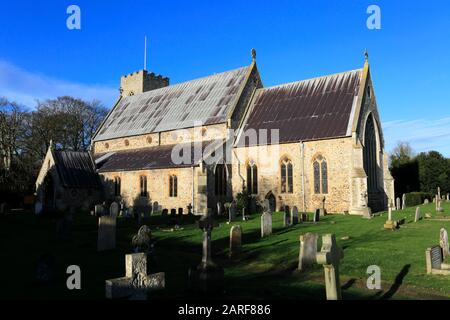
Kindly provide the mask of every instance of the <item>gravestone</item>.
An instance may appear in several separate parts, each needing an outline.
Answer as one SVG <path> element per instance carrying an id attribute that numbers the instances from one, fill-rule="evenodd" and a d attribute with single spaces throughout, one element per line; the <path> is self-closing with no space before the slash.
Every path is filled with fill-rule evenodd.
<path id="1" fill-rule="evenodd" d="M 183 208 L 178 208 L 178 214 L 179 216 L 183 216 Z"/>
<path id="2" fill-rule="evenodd" d="M 426 253 L 426 262 L 427 274 L 444 275 L 450 275 L 450 264 L 446 263 L 443 263 L 443 259 L 442 248 L 437 245 L 426 249 L 425 255 Z"/>
<path id="3" fill-rule="evenodd" d="M 424 205 L 429 204 L 429 200 L 426 198 L 424 201 Z"/>
<path id="4" fill-rule="evenodd" d="M 189 203 L 187 207 L 188 211 L 188 215 L 192 215 L 193 213 L 192 208 L 193 210 L 193 207 L 191 203 Z"/>
<path id="5" fill-rule="evenodd" d="M 237 210 L 238 210 L 236 201 L 233 200 L 231 203 L 229 210 L 229 222 L 233 221 L 235 218 L 237 214 Z"/>
<path id="6" fill-rule="evenodd" d="M 178 211 L 174 208 L 173 207 L 170 211 L 170 213 L 171 217 L 172 217 L 176 216 L 177 212 Z"/>
<path id="7" fill-rule="evenodd" d="M 402 209 L 403 211 L 406 207 L 406 194 L 403 194 L 402 197 Z"/>
<path id="8" fill-rule="evenodd" d="M 168 215 L 168 208 L 167 210 L 166 208 L 162 210 L 162 216 L 164 217 Z"/>
<path id="9" fill-rule="evenodd" d="M 103 205 L 101 204 L 96 204 L 94 208 L 94 212 L 95 216 L 99 217 L 104 215 L 104 210 L 105 212 Z"/>
<path id="10" fill-rule="evenodd" d="M 326 211 L 325 207 L 326 197 L 323 197 L 322 202 L 322 209 L 321 207 L 319 212 L 320 216 L 324 216 L 326 215 Z"/>
<path id="11" fill-rule="evenodd" d="M 264 212 L 261 216 L 261 236 L 262 238 L 268 236 L 272 234 L 272 214 L 268 212 Z"/>
<path id="12" fill-rule="evenodd" d="M 396 224 L 394 220 L 393 222 L 392 215 L 392 208 L 390 205 L 388 208 L 388 219 L 385 223 L 384 225 L 384 229 L 393 230 L 396 228 Z"/>
<path id="13" fill-rule="evenodd" d="M 139 229 L 137 234 L 133 236 L 132 241 L 133 252 L 137 253 L 141 252 L 146 253 L 150 253 L 152 248 L 151 237 L 151 231 L 149 227 L 145 225 L 144 225 L 139 228 Z"/>
<path id="14" fill-rule="evenodd" d="M 218 202 L 217 205 L 217 215 L 219 216 L 223 215 L 223 206 L 221 202 Z"/>
<path id="15" fill-rule="evenodd" d="M 154 214 L 158 212 L 159 212 L 159 204 L 156 200 L 154 203 L 153 201 L 152 208 L 152 213 Z"/>
<path id="16" fill-rule="evenodd" d="M 110 210 L 108 211 L 111 213 L 109 213 L 111 217 L 115 217 L 116 218 L 118 216 L 119 212 L 119 206 L 117 202 L 112 202 L 110 206 Z"/>
<path id="17" fill-rule="evenodd" d="M 248 216 L 246 214 L 246 208 L 244 208 L 246 207 L 242 208 L 242 220 L 244 221 L 248 220 Z"/>
<path id="18" fill-rule="evenodd" d="M 320 219 L 320 210 L 322 209 L 316 209 L 316 210 L 313 216 L 313 222 L 318 222 Z"/>
<path id="19" fill-rule="evenodd" d="M 267 199 L 265 199 L 262 204 L 262 206 L 263 212 L 272 213 L 271 208 L 270 201 Z"/>
<path id="20" fill-rule="evenodd" d="M 421 220 L 421 214 L 420 207 L 416 207 L 415 216 L 414 222 L 419 222 L 417 221 Z"/>
<path id="21" fill-rule="evenodd" d="M 293 225 L 294 225 L 298 224 L 299 220 L 299 216 L 297 207 L 295 206 L 294 206 L 291 211 L 291 220 Z"/>
<path id="22" fill-rule="evenodd" d="M 197 222 L 198 227 L 203 231 L 202 260 L 199 266 L 195 270 L 189 269 L 189 280 L 190 284 L 195 283 L 202 293 L 221 293 L 223 289 L 224 269 L 212 261 L 211 238 L 211 234 L 214 227 L 218 225 L 213 218 L 212 212 L 208 209 L 208 213 Z"/>
<path id="23" fill-rule="evenodd" d="M 401 208 L 400 199 L 398 196 L 396 199 L 396 210 L 400 210 Z"/>
<path id="24" fill-rule="evenodd" d="M 291 226 L 292 222 L 291 224 L 291 216 L 289 211 L 286 211 L 289 209 L 285 207 L 285 211 L 283 213 L 283 225 L 284 227 L 288 227 Z"/>
<path id="25" fill-rule="evenodd" d="M 336 240 L 334 234 L 327 234 L 322 236 L 322 246 L 321 251 L 317 253 L 316 259 L 317 263 L 323 265 L 324 271 L 324 275 L 326 287 L 326 294 L 327 300 L 341 300 L 341 288 L 339 276 L 339 264 L 344 255 L 342 249 L 337 246 Z"/>
<path id="26" fill-rule="evenodd" d="M 446 201 L 449 202 L 450 202 L 450 195 L 448 192 L 446 196 Z"/>
<path id="27" fill-rule="evenodd" d="M 101 251 L 115 249 L 116 245 L 116 218 L 107 215 L 99 217 L 99 218 L 97 251 Z"/>
<path id="28" fill-rule="evenodd" d="M 147 300 L 147 291 L 151 290 L 164 289 L 165 287 L 165 273 L 163 272 L 147 275 L 147 257 L 145 253 L 135 253 L 125 255 L 125 277 L 107 280 L 105 282 L 105 288 L 106 298 L 111 299 L 126 298 L 134 300 Z"/>
<path id="29" fill-rule="evenodd" d="M 241 226 L 237 225 L 235 225 L 231 227 L 230 232 L 230 257 L 240 252 L 242 243 L 242 230 Z"/>
<path id="30" fill-rule="evenodd" d="M 303 271 L 311 266 L 316 263 L 317 243 L 319 235 L 315 233 L 311 233 L 307 233 L 299 237 L 300 242 L 299 259 L 298 270 Z"/>
<path id="31" fill-rule="evenodd" d="M 302 213 L 301 216 L 301 221 L 304 222 L 308 222 L 308 214 L 306 213 Z"/>
<path id="32" fill-rule="evenodd" d="M 449 247 L 449 242 L 448 233 L 446 229 L 445 228 L 441 228 L 440 231 L 440 239 L 439 244 L 442 249 L 443 254 L 444 258 L 450 256 Z"/>

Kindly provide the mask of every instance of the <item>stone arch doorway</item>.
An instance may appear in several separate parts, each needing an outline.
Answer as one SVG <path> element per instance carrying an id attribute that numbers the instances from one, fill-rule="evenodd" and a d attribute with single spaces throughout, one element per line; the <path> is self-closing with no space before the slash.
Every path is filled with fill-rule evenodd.
<path id="1" fill-rule="evenodd" d="M 47 174 L 44 180 L 43 185 L 43 206 L 44 210 L 47 209 L 53 209 L 55 206 L 55 188 L 54 181 L 50 174 Z"/>
<path id="2" fill-rule="evenodd" d="M 377 133 L 374 120 L 372 114 L 367 118 L 365 127 L 364 138 L 363 161 L 364 167 L 367 177 L 367 197 L 368 205 L 373 211 L 377 211 L 382 209 L 382 204 L 380 204 L 380 191 L 378 179 L 377 146 Z"/>
<path id="3" fill-rule="evenodd" d="M 273 212 L 276 210 L 276 198 L 274 194 L 271 191 L 266 195 L 265 200 L 266 198 L 269 202 L 269 206 L 272 213 Z"/>

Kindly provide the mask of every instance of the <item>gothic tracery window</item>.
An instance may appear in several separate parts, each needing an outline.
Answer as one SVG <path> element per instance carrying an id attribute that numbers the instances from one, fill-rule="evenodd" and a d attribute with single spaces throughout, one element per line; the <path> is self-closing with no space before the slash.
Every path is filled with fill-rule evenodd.
<path id="1" fill-rule="evenodd" d="M 320 155 L 315 158 L 315 159 L 313 163 L 314 185 L 314 193 L 317 194 L 327 194 L 328 192 L 328 173 L 327 162 L 325 158 Z"/>
<path id="2" fill-rule="evenodd" d="M 292 162 L 288 158 L 284 158 L 281 163 L 281 193 L 293 193 L 293 169 Z"/>
<path id="3" fill-rule="evenodd" d="M 226 195 L 227 191 L 227 176 L 226 169 L 225 165 L 221 164 L 217 164 L 216 166 L 215 173 L 215 195 L 222 196 L 222 195 Z"/>

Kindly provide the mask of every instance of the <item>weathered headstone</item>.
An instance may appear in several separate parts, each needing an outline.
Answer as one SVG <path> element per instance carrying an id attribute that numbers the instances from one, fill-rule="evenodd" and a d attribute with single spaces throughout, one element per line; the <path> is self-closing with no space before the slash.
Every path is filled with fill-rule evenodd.
<path id="1" fill-rule="evenodd" d="M 421 220 L 421 214 L 420 207 L 416 207 L 415 216 L 414 222 L 419 222 L 417 221 Z"/>
<path id="2" fill-rule="evenodd" d="M 288 227 L 292 225 L 290 212 L 288 211 L 289 209 L 285 207 L 285 211 L 283 213 L 283 225 L 284 227 Z"/>
<path id="3" fill-rule="evenodd" d="M 125 255 L 125 266 L 126 272 L 124 277 L 105 281 L 105 288 L 106 298 L 111 299 L 126 298 L 134 300 L 143 300 L 147 299 L 147 291 L 151 290 L 164 289 L 165 287 L 165 274 L 164 272 L 147 275 L 147 257 L 145 253 L 135 253 Z"/>
<path id="4" fill-rule="evenodd" d="M 119 213 L 119 204 L 116 202 L 112 202 L 110 206 L 110 210 L 108 211 L 111 213 L 109 213 L 111 217 L 117 217 Z"/>
<path id="5" fill-rule="evenodd" d="M 339 275 L 339 264 L 344 255 L 342 249 L 337 246 L 336 240 L 334 234 L 327 234 L 322 236 L 322 247 L 320 252 L 318 252 L 316 257 L 317 263 L 323 265 L 326 289 L 326 294 L 327 300 L 341 300 L 341 289 Z"/>
<path id="6" fill-rule="evenodd" d="M 154 214 L 158 212 L 159 212 L 159 204 L 156 200 L 154 203 L 153 201 L 152 208 L 152 213 Z"/>
<path id="7" fill-rule="evenodd" d="M 400 210 L 401 208 L 400 198 L 398 196 L 396 199 L 396 210 Z"/>
<path id="8" fill-rule="evenodd" d="M 230 232 L 230 256 L 232 256 L 239 252 L 240 252 L 242 243 L 242 229 L 239 225 L 235 225 L 231 227 Z"/>
<path id="9" fill-rule="evenodd" d="M 439 244 L 442 249 L 443 254 L 444 258 L 448 256 L 450 256 L 449 247 L 449 242 L 448 233 L 446 229 L 445 228 L 441 228 L 440 231 L 440 239 Z"/>
<path id="10" fill-rule="evenodd" d="M 311 266 L 316 263 L 317 243 L 319 235 L 315 233 L 307 233 L 300 236 L 300 242 L 299 259 L 298 270 L 303 271 Z"/>
<path id="11" fill-rule="evenodd" d="M 162 211 L 162 215 L 163 217 L 168 215 L 168 209 L 164 208 Z"/>
<path id="12" fill-rule="evenodd" d="M 101 204 L 97 204 L 96 206 L 95 204 L 94 210 L 95 216 L 99 217 L 104 215 L 104 210 L 105 212 L 103 205 Z"/>
<path id="13" fill-rule="evenodd" d="M 207 215 L 203 216 L 198 222 L 198 226 L 203 232 L 202 261 L 196 270 L 189 270 L 189 279 L 190 283 L 195 283 L 199 285 L 199 289 L 204 293 L 214 292 L 219 293 L 222 291 L 223 287 L 224 269 L 212 261 L 211 240 L 211 234 L 214 227 L 218 225 L 213 219 L 212 211 L 209 209 Z"/>
<path id="14" fill-rule="evenodd" d="M 223 215 L 223 206 L 221 202 L 218 202 L 217 205 L 217 215 L 219 216 Z"/>
<path id="15" fill-rule="evenodd" d="M 233 221 L 235 219 L 237 212 L 238 208 L 237 207 L 237 203 L 233 200 L 229 209 L 229 222 Z"/>
<path id="16" fill-rule="evenodd" d="M 179 207 L 181 208 L 178 208 L 178 214 L 179 216 L 183 216 L 183 208 Z"/>
<path id="17" fill-rule="evenodd" d="M 297 207 L 295 205 L 291 210 L 291 220 L 293 225 L 294 225 L 298 224 L 299 220 L 299 216 Z"/>
<path id="18" fill-rule="evenodd" d="M 268 236 L 272 234 L 272 214 L 268 212 L 264 212 L 261 216 L 261 236 L 262 238 Z"/>
<path id="19" fill-rule="evenodd" d="M 98 236 L 97 250 L 100 251 L 115 249 L 116 245 L 116 218 L 106 215 L 99 217 Z"/>
<path id="20" fill-rule="evenodd" d="M 137 253 L 141 252 L 146 253 L 150 253 L 152 248 L 151 237 L 151 231 L 149 227 L 145 225 L 144 225 L 139 228 L 139 229 L 137 234 L 133 236 L 132 241 L 133 252 Z"/>
<path id="21" fill-rule="evenodd" d="M 402 197 L 402 209 L 403 211 L 406 207 L 406 194 L 403 194 Z"/>
<path id="22" fill-rule="evenodd" d="M 316 210 L 313 216 L 313 222 L 318 222 L 320 219 L 320 210 L 322 209 L 316 209 Z"/>
<path id="23" fill-rule="evenodd" d="M 444 263 L 443 262 L 442 248 L 437 245 L 426 249 L 425 255 L 426 253 L 426 262 L 427 274 L 446 275 L 450 275 L 450 264 Z"/>
<path id="24" fill-rule="evenodd" d="M 304 222 L 308 222 L 308 214 L 306 213 L 302 213 L 301 216 L 301 221 Z"/>
<path id="25" fill-rule="evenodd" d="M 429 200 L 426 198 L 424 201 L 424 205 L 429 204 Z"/>

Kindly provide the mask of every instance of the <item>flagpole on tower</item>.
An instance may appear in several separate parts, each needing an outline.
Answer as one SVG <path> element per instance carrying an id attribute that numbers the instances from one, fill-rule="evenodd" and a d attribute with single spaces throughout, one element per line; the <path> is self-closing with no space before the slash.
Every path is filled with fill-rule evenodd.
<path id="1" fill-rule="evenodd" d="M 148 37 L 144 36 L 144 70 L 147 70 L 147 38 Z"/>

